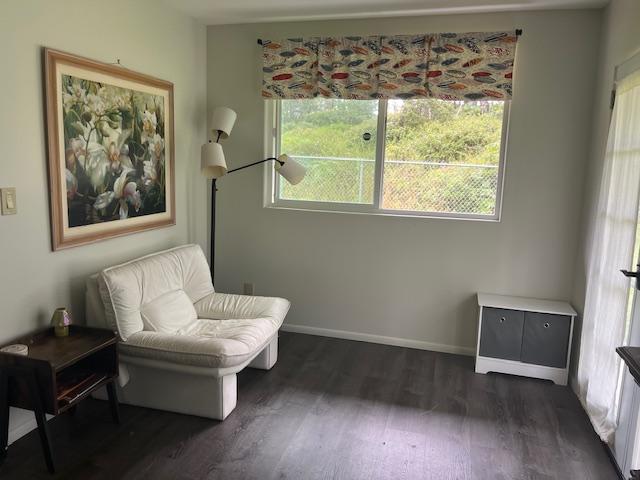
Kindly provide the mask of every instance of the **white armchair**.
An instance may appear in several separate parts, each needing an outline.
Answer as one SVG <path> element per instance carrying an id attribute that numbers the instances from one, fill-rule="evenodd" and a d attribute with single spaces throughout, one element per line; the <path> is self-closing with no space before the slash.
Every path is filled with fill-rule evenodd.
<path id="1" fill-rule="evenodd" d="M 120 401 L 126 403 L 223 420 L 236 406 L 236 373 L 246 367 L 270 369 L 277 360 L 277 333 L 291 304 L 286 299 L 278 298 L 222 294 L 214 291 L 207 262 L 199 245 L 187 245 L 151 255 L 107 269 L 89 278 L 87 285 L 87 321 L 90 325 L 113 329 L 119 335 L 120 367 Z"/>

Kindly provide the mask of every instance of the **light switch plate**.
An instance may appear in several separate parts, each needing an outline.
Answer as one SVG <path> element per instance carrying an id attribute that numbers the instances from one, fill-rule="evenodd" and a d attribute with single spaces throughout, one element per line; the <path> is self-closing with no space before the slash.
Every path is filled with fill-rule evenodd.
<path id="1" fill-rule="evenodd" d="M 0 197 L 1 215 L 12 215 L 17 213 L 17 208 L 16 189 L 12 187 L 8 188 L 4 188 L 0 189 Z"/>

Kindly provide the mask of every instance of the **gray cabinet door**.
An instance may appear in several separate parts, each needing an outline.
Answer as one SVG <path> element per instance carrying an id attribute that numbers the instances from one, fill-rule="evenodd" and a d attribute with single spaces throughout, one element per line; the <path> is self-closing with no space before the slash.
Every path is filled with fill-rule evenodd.
<path id="1" fill-rule="evenodd" d="M 483 307 L 481 332 L 480 347 L 480 356 L 497 358 L 511 360 L 520 360 L 524 320 L 524 312 L 512 310 Z"/>
<path id="2" fill-rule="evenodd" d="M 525 317 L 521 362 L 560 368 L 566 367 L 568 345 L 571 321 L 571 317 L 566 316 L 526 312 Z"/>

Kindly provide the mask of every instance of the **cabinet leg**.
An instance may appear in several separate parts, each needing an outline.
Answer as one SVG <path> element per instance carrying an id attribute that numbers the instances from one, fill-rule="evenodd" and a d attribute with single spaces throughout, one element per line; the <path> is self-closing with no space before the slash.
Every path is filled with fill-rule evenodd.
<path id="1" fill-rule="evenodd" d="M 55 473 L 51 442 L 46 417 L 36 379 L 33 373 L 27 376 L 28 380 L 27 381 L 31 398 L 32 406 L 38 427 L 38 431 L 47 468 L 50 473 Z"/>
<path id="2" fill-rule="evenodd" d="M 8 441 L 9 417 L 8 386 L 8 373 L 0 371 L 0 465 L 2 464 L 7 455 Z"/>
<path id="3" fill-rule="evenodd" d="M 120 416 L 119 405 L 116 390 L 115 381 L 111 381 L 106 385 L 109 402 L 112 416 L 113 419 L 116 424 L 120 424 Z"/>

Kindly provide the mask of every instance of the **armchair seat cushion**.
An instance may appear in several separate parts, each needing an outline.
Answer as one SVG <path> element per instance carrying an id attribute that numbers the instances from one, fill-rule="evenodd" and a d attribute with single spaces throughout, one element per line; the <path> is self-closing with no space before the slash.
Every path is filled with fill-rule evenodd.
<path id="1" fill-rule="evenodd" d="M 120 350 L 123 355 L 140 357 L 186 365 L 217 368 L 234 367 L 249 360 L 262 350 L 268 341 L 277 333 L 289 308 L 289 301 L 279 298 L 259 297 L 213 293 L 196 303 L 196 310 L 200 318 L 174 333 L 142 331 L 130 335 L 126 341 L 120 344 Z M 216 309 L 223 306 L 222 310 Z"/>
<path id="2" fill-rule="evenodd" d="M 277 327 L 269 320 L 263 318 L 250 320 L 197 320 L 184 330 L 171 334 L 149 331 L 141 331 L 130 336 L 126 342 L 120 344 L 120 354 L 170 362 L 178 364 L 217 368 L 232 367 L 241 364 L 254 356 L 277 331 Z"/>

